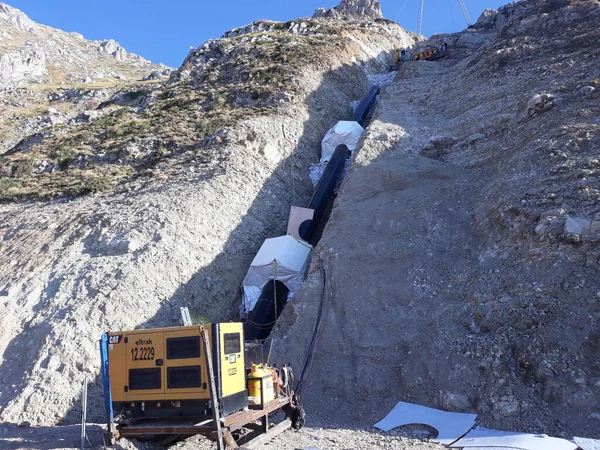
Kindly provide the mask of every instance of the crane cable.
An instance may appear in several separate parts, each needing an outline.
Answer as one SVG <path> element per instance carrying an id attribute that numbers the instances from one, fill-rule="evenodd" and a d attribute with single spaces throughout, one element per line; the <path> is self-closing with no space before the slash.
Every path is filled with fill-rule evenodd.
<path id="1" fill-rule="evenodd" d="M 419 6 L 417 26 L 417 34 L 421 34 L 424 6 L 424 0 L 420 0 Z M 472 22 L 468 13 L 464 0 L 458 0 L 459 4 L 467 26 L 471 26 Z"/>
<path id="2" fill-rule="evenodd" d="M 458 0 L 465 19 L 467 26 L 471 26 L 472 24 L 468 11 L 465 4 L 463 0 Z"/>
<path id="3" fill-rule="evenodd" d="M 424 0 L 420 0 L 419 10 L 417 26 L 417 34 L 421 35 L 422 23 L 424 6 Z"/>
<path id="4" fill-rule="evenodd" d="M 405 0 L 404 4 L 403 5 L 400 10 L 395 19 L 395 22 L 398 22 L 398 20 L 405 7 L 408 2 L 408 0 Z"/>

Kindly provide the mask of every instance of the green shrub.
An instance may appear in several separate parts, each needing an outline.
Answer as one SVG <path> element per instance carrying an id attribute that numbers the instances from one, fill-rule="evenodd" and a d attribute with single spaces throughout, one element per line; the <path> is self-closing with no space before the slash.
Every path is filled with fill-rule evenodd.
<path id="1" fill-rule="evenodd" d="M 18 178 L 22 178 L 29 177 L 33 172 L 33 165 L 32 161 L 28 160 L 21 160 L 13 164 L 13 177 Z"/>
<path id="2" fill-rule="evenodd" d="M 113 185 L 109 177 L 101 176 L 103 177 L 98 177 L 86 182 L 85 185 L 85 189 L 87 192 L 94 193 L 106 192 L 112 189 Z"/>

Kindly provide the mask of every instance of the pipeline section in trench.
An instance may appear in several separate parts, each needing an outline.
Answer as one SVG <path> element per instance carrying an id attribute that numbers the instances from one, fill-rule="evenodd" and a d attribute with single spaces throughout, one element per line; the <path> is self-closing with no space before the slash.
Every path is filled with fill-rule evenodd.
<path id="1" fill-rule="evenodd" d="M 359 104 L 350 121 L 340 122 L 327 133 L 322 143 L 322 158 L 327 158 L 326 165 L 306 208 L 292 208 L 287 236 L 266 240 L 253 261 L 243 284 L 243 296 L 240 314 L 244 323 L 244 334 L 247 342 L 263 342 L 267 339 L 288 301 L 295 293 L 305 278 L 310 264 L 310 251 L 318 242 L 321 233 L 329 217 L 329 212 L 336 194 L 336 190 L 342 180 L 346 166 L 371 116 L 380 93 L 380 88 L 374 85 Z M 327 149 L 335 149 L 325 156 Z M 294 220 L 295 213 L 301 220 Z"/>

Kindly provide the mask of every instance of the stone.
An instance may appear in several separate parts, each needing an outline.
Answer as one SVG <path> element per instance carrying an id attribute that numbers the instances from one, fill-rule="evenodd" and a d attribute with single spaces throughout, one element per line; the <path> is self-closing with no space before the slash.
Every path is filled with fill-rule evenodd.
<path id="1" fill-rule="evenodd" d="M 314 12 L 312 17 L 315 18 L 323 18 L 327 17 L 327 15 L 328 11 L 324 8 L 322 7 L 318 7 Z"/>
<path id="2" fill-rule="evenodd" d="M 0 20 L 9 23 L 18 30 L 31 33 L 36 34 L 40 26 L 34 22 L 21 11 L 6 4 L 0 2 Z"/>
<path id="3" fill-rule="evenodd" d="M 155 65 L 136 55 L 128 53 L 115 40 L 97 41 L 87 41 L 78 33 L 67 33 L 47 27 L 42 27 L 31 20 L 22 12 L 3 3 L 0 3 L 0 41 L 3 45 L 3 50 L 0 54 L 0 88 L 21 86 L 27 84 L 54 81 L 48 68 L 52 67 L 54 71 L 66 75 L 65 80 L 60 80 L 61 85 L 72 81 L 85 80 L 87 76 L 97 79 L 107 77 L 113 68 L 123 69 L 122 64 L 112 64 L 107 59 L 107 55 L 119 61 L 129 63 L 126 70 L 137 69 L 142 73 L 163 67 L 160 65 Z M 122 77 L 118 74 L 115 78 Z"/>
<path id="4" fill-rule="evenodd" d="M 545 220 L 536 226 L 535 230 L 534 230 L 537 235 L 541 236 L 545 235 L 548 230 L 548 225 Z"/>
<path id="5" fill-rule="evenodd" d="M 587 218 L 577 217 L 568 216 L 566 220 L 564 232 L 567 234 L 576 235 L 582 235 L 589 234 L 591 225 L 591 221 Z"/>
<path id="6" fill-rule="evenodd" d="M 583 86 L 578 92 L 578 94 L 586 98 L 592 98 L 594 93 L 597 90 L 592 86 Z"/>
<path id="7" fill-rule="evenodd" d="M 600 215 L 599 215 L 595 217 L 591 223 L 589 231 L 589 234 L 596 235 L 600 235 Z"/>
<path id="8" fill-rule="evenodd" d="M 445 410 L 453 411 L 458 412 L 464 412 L 469 411 L 473 409 L 473 405 L 471 399 L 465 395 L 447 392 L 440 392 L 439 401 L 440 407 Z"/>
<path id="9" fill-rule="evenodd" d="M 556 98 L 553 94 L 545 93 L 537 94 L 530 98 L 527 103 L 527 114 L 531 117 L 547 112 L 554 108 L 556 104 L 555 100 Z"/>
<path id="10" fill-rule="evenodd" d="M 500 415 L 505 417 L 509 416 L 513 416 L 519 413 L 519 405 L 517 402 L 513 401 L 503 401 L 497 404 L 498 413 L 499 411 Z"/>
<path id="11" fill-rule="evenodd" d="M 481 133 L 475 133 L 467 138 L 466 141 L 467 145 L 472 145 L 482 139 L 485 138 L 485 135 Z"/>
<path id="12" fill-rule="evenodd" d="M 565 218 L 560 216 L 565 212 L 562 210 L 555 210 L 543 214 L 538 223 L 535 229 L 535 233 L 539 236 L 549 235 L 553 238 L 558 237 L 564 230 L 565 222 Z"/>
<path id="13" fill-rule="evenodd" d="M 159 80 L 163 77 L 162 76 L 159 71 L 152 71 L 149 75 L 144 78 L 143 81 L 158 80 Z"/>
<path id="14" fill-rule="evenodd" d="M 2 85 L 16 85 L 28 82 L 37 81 L 47 73 L 46 64 L 46 55 L 42 48 L 37 44 L 28 42 L 22 46 L 7 52 L 0 54 L 0 79 Z"/>

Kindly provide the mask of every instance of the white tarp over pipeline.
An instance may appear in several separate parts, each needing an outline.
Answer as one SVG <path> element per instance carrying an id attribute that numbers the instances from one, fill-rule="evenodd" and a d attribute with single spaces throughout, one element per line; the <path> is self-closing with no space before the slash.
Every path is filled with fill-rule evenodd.
<path id="1" fill-rule="evenodd" d="M 329 161 L 337 146 L 342 144 L 346 145 L 351 152 L 355 150 L 359 140 L 364 132 L 365 131 L 361 125 L 353 121 L 340 121 L 331 129 L 326 134 L 322 141 L 321 163 Z"/>
<path id="2" fill-rule="evenodd" d="M 240 313 L 242 317 L 246 317 L 254 308 L 259 299 L 265 285 L 272 280 L 281 281 L 289 290 L 288 300 L 295 294 L 304 280 L 309 267 L 312 247 L 308 244 L 289 235 L 266 240 L 255 257 L 243 282 L 243 295 Z"/>

